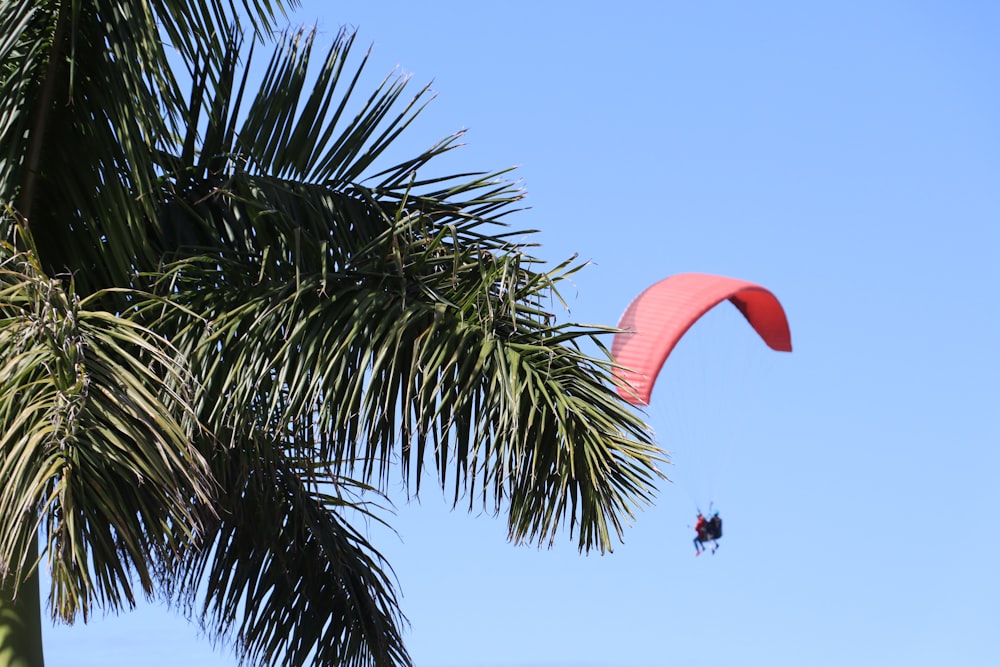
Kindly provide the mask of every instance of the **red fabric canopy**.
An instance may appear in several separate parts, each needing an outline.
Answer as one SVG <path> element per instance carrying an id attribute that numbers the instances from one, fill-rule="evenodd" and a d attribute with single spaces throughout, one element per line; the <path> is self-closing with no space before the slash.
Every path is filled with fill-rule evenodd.
<path id="1" fill-rule="evenodd" d="M 776 297 L 764 287 L 742 280 L 709 274 L 683 273 L 666 278 L 645 290 L 628 306 L 618 325 L 623 331 L 615 335 L 612 344 L 612 355 L 623 368 L 616 371 L 619 394 L 634 405 L 648 405 L 655 380 L 667 358 L 679 340 L 699 318 L 722 301 L 728 300 L 737 307 L 769 347 L 778 351 L 791 352 L 791 335 L 785 312 Z"/>

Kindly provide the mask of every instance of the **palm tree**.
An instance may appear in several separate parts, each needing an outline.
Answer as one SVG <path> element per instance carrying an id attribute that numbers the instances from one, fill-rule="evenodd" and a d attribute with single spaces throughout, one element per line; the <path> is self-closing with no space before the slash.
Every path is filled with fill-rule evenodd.
<path id="1" fill-rule="evenodd" d="M 0 408 L 0 665 L 41 665 L 38 568 L 52 574 L 48 601 L 53 617 L 69 623 L 99 608 L 115 611 L 132 607 L 138 594 L 171 599 L 252 664 L 409 665 L 390 566 L 354 525 L 359 517 L 383 521 L 383 494 L 399 479 L 414 497 L 428 474 L 457 503 L 506 513 L 511 541 L 548 543 L 565 527 L 583 550 L 609 550 L 636 507 L 650 501 L 661 457 L 644 424 L 611 389 L 612 363 L 600 343 L 601 329 L 557 323 L 550 311 L 560 281 L 578 268 L 567 262 L 544 272 L 523 235 L 504 226 L 523 195 L 503 174 L 434 174 L 437 158 L 457 147 L 458 134 L 390 167 L 386 153 L 430 98 L 426 88 L 404 99 L 405 79 L 389 77 L 369 96 L 357 93 L 364 63 L 349 66 L 353 34 L 339 34 L 313 74 L 314 35 L 300 31 L 272 40 L 271 31 L 286 3 L 273 0 L 112 0 L 1 0 L 0 5 Z M 273 50 L 261 81 L 249 80 L 250 63 L 268 44 Z"/>

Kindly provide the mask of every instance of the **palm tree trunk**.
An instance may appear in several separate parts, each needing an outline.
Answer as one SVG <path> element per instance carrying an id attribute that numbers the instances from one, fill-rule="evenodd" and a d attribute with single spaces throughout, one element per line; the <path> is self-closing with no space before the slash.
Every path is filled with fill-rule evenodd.
<path id="1" fill-rule="evenodd" d="M 13 598 L 13 582 L 3 585 L 0 589 L 0 667 L 43 667 L 42 628 L 39 582 L 37 571 L 21 585 L 17 599 Z M 37 557 L 37 541 L 32 541 L 31 552 L 26 562 L 33 563 Z"/>

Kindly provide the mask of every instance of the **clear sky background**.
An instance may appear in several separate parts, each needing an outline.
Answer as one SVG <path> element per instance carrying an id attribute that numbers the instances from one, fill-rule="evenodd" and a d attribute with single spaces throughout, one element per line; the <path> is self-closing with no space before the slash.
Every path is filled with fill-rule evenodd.
<path id="1" fill-rule="evenodd" d="M 1000 576 L 997 572 L 1000 448 L 1000 315 L 1000 5 L 992 2 L 852 1 L 829 2 L 511 1 L 500 3 L 311 0 L 291 20 L 318 25 L 325 45 L 343 24 L 358 27 L 360 46 L 375 45 L 368 76 L 372 86 L 397 65 L 440 94 L 411 132 L 414 151 L 465 127 L 467 145 L 447 163 L 456 170 L 519 167 L 531 209 L 510 219 L 515 227 L 540 229 L 538 255 L 554 263 L 574 253 L 592 264 L 564 288 L 572 310 L 561 319 L 613 325 L 634 295 L 666 275 L 684 271 L 720 273 L 767 285 L 782 301 L 791 322 L 794 353 L 772 353 L 727 303 L 696 326 L 665 366 L 646 416 L 673 460 L 654 505 L 640 513 L 613 554 L 581 556 L 566 534 L 552 550 L 511 546 L 502 519 L 451 510 L 432 488 L 418 503 L 399 505 L 395 535 L 377 537 L 400 581 L 409 648 L 418 667 L 772 667 L 993 666 L 1000 660 Z M 153 604 L 127 616 L 45 630 L 48 667 L 92 665 L 236 665 L 229 652 L 213 649 L 193 625 Z M 727 532 L 718 553 L 695 558 L 691 542 L 694 510 L 715 501 Z"/>

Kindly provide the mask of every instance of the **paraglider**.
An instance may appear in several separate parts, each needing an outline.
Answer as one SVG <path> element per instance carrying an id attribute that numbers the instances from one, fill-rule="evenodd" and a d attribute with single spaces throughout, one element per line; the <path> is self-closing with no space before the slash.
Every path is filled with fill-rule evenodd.
<path id="1" fill-rule="evenodd" d="M 626 400 L 636 405 L 648 405 L 656 378 L 667 358 L 680 339 L 699 318 L 724 300 L 728 300 L 739 310 L 768 346 L 777 351 L 791 351 L 791 336 L 786 316 L 778 299 L 767 288 L 742 280 L 714 275 L 695 273 L 683 273 L 671 276 L 651 286 L 634 299 L 623 314 L 612 342 L 612 355 L 621 368 L 616 369 L 617 391 Z"/>
<path id="2" fill-rule="evenodd" d="M 657 376 L 677 343 L 698 319 L 721 302 L 727 300 L 737 308 L 767 345 L 774 350 L 790 352 L 792 348 L 790 330 L 784 309 L 774 294 L 760 285 L 728 277 L 697 273 L 683 273 L 666 278 L 648 288 L 630 303 L 620 321 L 612 343 L 612 355 L 619 366 L 615 371 L 618 394 L 634 405 L 648 405 Z M 697 556 L 709 548 L 714 555 L 722 535 L 722 521 L 717 510 L 709 520 L 699 511 L 696 520 L 694 544 Z"/>

